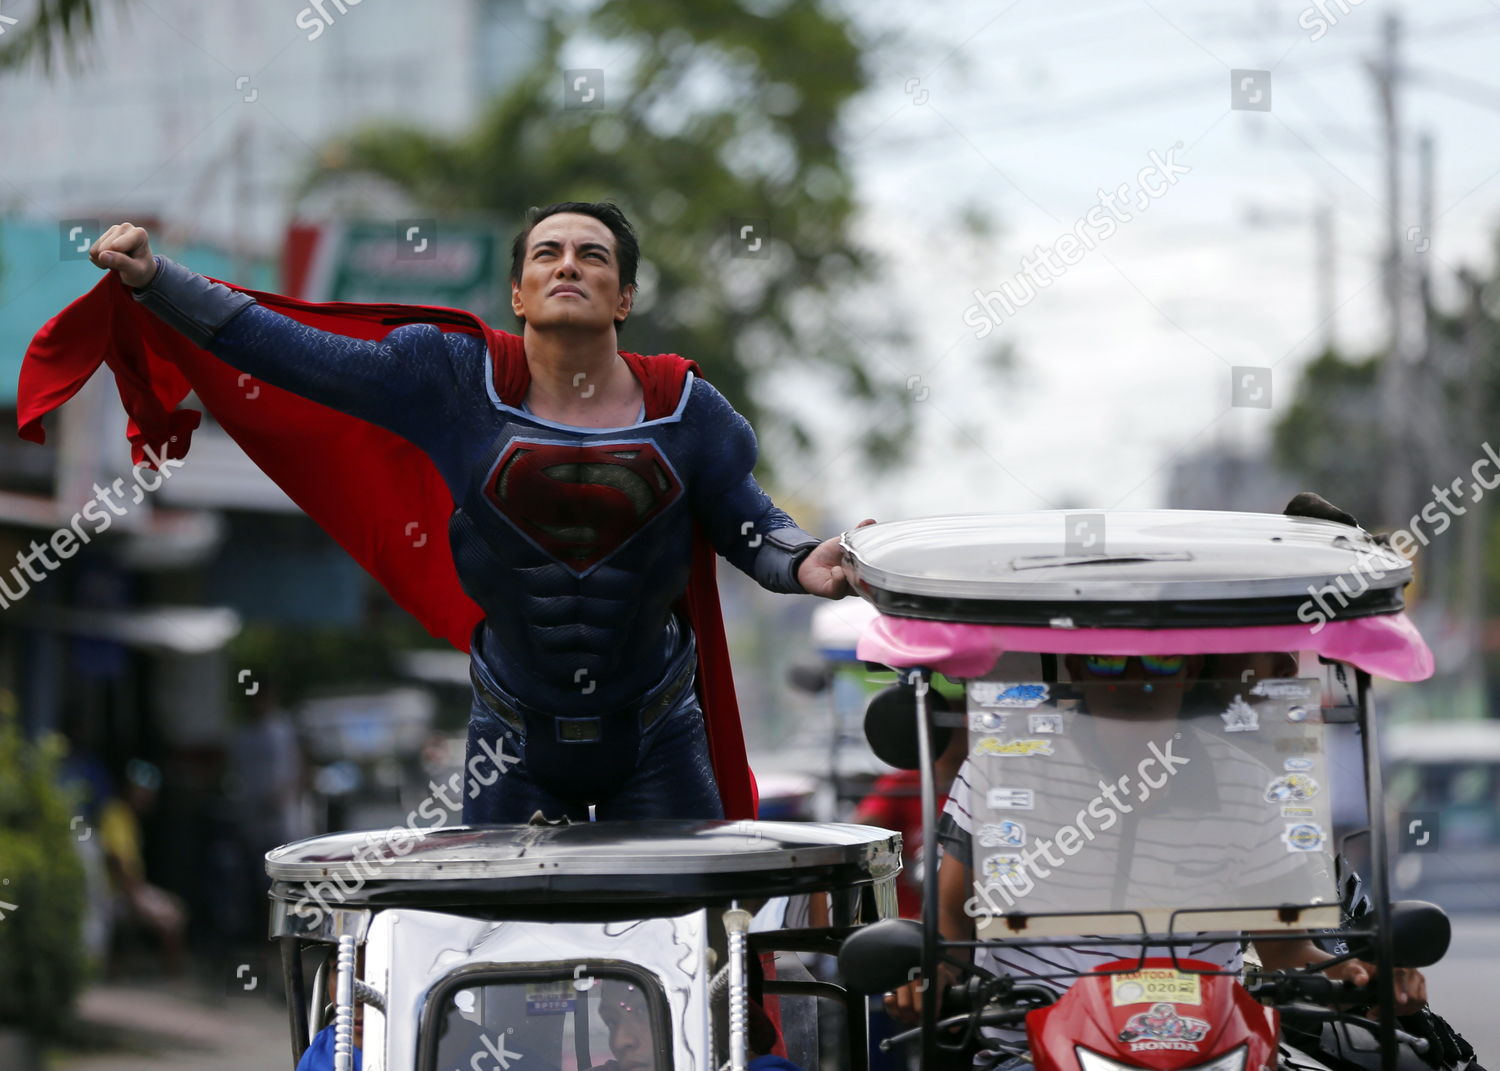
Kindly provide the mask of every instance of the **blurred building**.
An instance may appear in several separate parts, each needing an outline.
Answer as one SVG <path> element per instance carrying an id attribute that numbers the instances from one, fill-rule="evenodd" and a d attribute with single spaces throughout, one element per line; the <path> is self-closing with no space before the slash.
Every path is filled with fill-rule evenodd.
<path id="1" fill-rule="evenodd" d="M 1277 468 L 1267 453 L 1251 452 L 1225 444 L 1213 444 L 1196 451 L 1183 454 L 1173 461 L 1167 475 L 1164 508 L 1222 510 L 1280 513 L 1288 501 L 1301 489 L 1294 478 Z"/>
<path id="2" fill-rule="evenodd" d="M 149 6 L 107 5 L 79 70 L 65 65 L 46 78 L 34 67 L 0 76 L 8 120 L 0 128 L 0 160 L 7 161 L 0 189 L 0 416 L 13 428 L 16 382 L 25 345 L 46 320 L 98 281 L 85 249 L 102 228 L 125 219 L 151 228 L 157 248 L 203 273 L 257 288 L 283 289 L 276 271 L 289 225 L 400 206 L 398 196 L 354 183 L 300 202 L 291 193 L 328 141 L 374 119 L 404 121 L 448 133 L 471 125 L 483 104 L 525 69 L 539 32 L 521 0 L 381 4 L 380 16 L 335 0 L 288 9 L 282 22 L 249 7 L 164 0 Z M 129 649 L 190 660 L 168 677 L 223 681 L 228 667 L 209 665 L 243 618 L 330 624 L 357 622 L 366 582 L 356 566 L 255 468 L 212 421 L 204 421 L 186 465 L 109 531 L 0 615 L 0 685 L 11 687 L 32 727 L 62 725 L 64 711 L 92 701 L 59 693 L 86 687 L 94 672 L 72 669 L 81 652 L 63 639 L 91 635 L 88 662 L 107 680 L 117 680 Z M 0 435 L 0 576 L 35 537 L 43 541 L 93 494 L 92 487 L 130 474 L 124 418 L 106 377 L 100 376 L 48 422 L 49 440 L 44 447 Z M 191 689 L 184 710 L 157 710 L 158 728 L 180 741 L 216 737 L 225 717 L 221 688 Z M 126 688 L 110 701 L 129 706 Z"/>
<path id="3" fill-rule="evenodd" d="M 485 101 L 527 69 L 539 32 L 521 0 L 385 1 L 365 8 L 346 0 L 285 6 L 285 19 L 271 19 L 263 5 L 194 3 L 190 0 L 155 0 L 149 5 L 103 4 L 94 43 L 84 48 L 84 70 L 60 69 L 49 79 L 33 68 L 0 76 L 6 119 L 0 126 L 0 216 L 47 220 L 159 220 L 182 245 L 205 237 L 242 256 L 274 256 L 287 222 L 307 207 L 293 200 L 294 182 L 332 137 L 372 120 L 411 122 L 438 134 L 469 127 Z"/>
<path id="4" fill-rule="evenodd" d="M 465 0 L 364 5 L 333 0 L 288 7 L 283 21 L 250 6 L 156 0 L 150 5 L 106 4 L 80 70 L 63 64 L 48 78 L 35 67 L 0 75 L 6 118 L 0 136 L 0 421 L 13 430 L 20 359 L 36 330 L 100 279 L 85 252 L 104 227 L 125 220 L 147 226 L 156 249 L 205 274 L 257 289 L 287 290 L 285 238 L 363 215 L 390 216 L 407 207 L 398 192 L 354 180 L 302 199 L 293 192 L 331 139 L 370 121 L 405 121 L 442 133 L 470 126 L 486 101 L 529 66 L 539 31 L 520 0 Z M 211 418 L 196 431 L 186 463 L 56 568 L 12 574 L 33 545 L 43 546 L 118 477 L 133 488 L 125 420 L 110 376 L 102 372 L 48 421 L 45 446 L 0 434 L 0 581 L 0 705 L 15 705 L 30 730 L 63 729 L 117 778 L 129 757 L 150 757 L 165 773 L 151 862 L 161 881 L 200 905 L 214 902 L 211 854 L 222 841 L 221 816 L 210 807 L 222 781 L 237 673 L 225 648 L 247 623 L 360 626 L 384 595 L 352 560 L 247 459 Z"/>

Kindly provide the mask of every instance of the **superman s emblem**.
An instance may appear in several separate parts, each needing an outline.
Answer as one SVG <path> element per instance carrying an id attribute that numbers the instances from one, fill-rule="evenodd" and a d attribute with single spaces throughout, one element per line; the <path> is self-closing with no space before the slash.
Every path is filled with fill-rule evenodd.
<path id="1" fill-rule="evenodd" d="M 544 551 L 581 575 L 608 557 L 680 497 L 683 487 L 676 474 L 651 441 L 587 445 L 515 440 L 505 448 L 485 484 L 484 493 L 501 515 Z"/>

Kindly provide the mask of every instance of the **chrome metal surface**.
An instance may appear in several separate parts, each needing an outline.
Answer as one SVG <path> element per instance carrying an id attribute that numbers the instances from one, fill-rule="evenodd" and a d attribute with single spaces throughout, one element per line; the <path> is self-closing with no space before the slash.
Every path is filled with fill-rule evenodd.
<path id="1" fill-rule="evenodd" d="M 731 910 L 724 913 L 723 920 L 728 942 L 729 964 L 729 1058 L 726 1064 L 730 1071 L 745 1071 L 748 1030 L 747 1026 L 748 1014 L 745 969 L 746 937 L 752 917 L 736 904 Z"/>
<path id="2" fill-rule="evenodd" d="M 342 935 L 338 941 L 334 1061 L 335 1071 L 353 1071 L 353 1020 L 354 979 L 356 960 L 356 942 L 352 935 Z"/>
<path id="3" fill-rule="evenodd" d="M 400 884 L 444 883 L 444 889 L 460 888 L 466 883 L 503 893 L 508 886 L 564 890 L 571 888 L 595 889 L 621 902 L 631 899 L 630 890 L 663 893 L 715 878 L 728 879 L 722 887 L 751 889 L 818 867 L 828 887 L 864 885 L 889 878 L 899 870 L 899 837 L 884 829 L 846 824 L 734 821 L 640 821 L 547 826 L 440 827 L 331 834 L 295 842 L 267 853 L 265 869 L 274 882 L 273 899 L 294 905 L 275 916 L 272 933 L 326 931 L 340 907 L 368 902 L 372 890 L 398 894 Z"/>
<path id="4" fill-rule="evenodd" d="M 612 963 L 629 964 L 656 979 L 669 1004 L 672 1066 L 683 1069 L 710 1067 L 707 916 L 701 909 L 680 915 L 623 922 L 592 923 L 496 922 L 399 907 L 375 914 L 365 945 L 365 979 L 386 993 L 386 1012 L 368 1006 L 365 1011 L 364 1071 L 415 1071 L 422 1012 L 437 986 L 452 975 L 489 967 L 498 971 L 594 965 L 602 974 Z"/>
<path id="5" fill-rule="evenodd" d="M 1179 510 L 1095 511 L 1056 511 L 954 515 L 875 524 L 844 533 L 841 544 L 857 585 L 912 595 L 985 600 L 1136 601 L 1294 596 L 1348 574 L 1362 561 L 1372 590 L 1399 588 L 1411 579 L 1411 565 L 1395 551 L 1374 542 L 1365 530 L 1327 521 L 1260 513 Z M 1070 538 L 1067 526 L 1083 516 L 1096 518 L 1093 531 Z"/>

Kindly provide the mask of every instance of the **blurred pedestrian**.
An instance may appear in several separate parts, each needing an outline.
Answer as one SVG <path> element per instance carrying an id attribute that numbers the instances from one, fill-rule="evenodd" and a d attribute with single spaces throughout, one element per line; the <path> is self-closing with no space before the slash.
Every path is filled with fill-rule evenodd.
<path id="1" fill-rule="evenodd" d="M 157 766 L 140 759 L 132 759 L 126 766 L 124 787 L 120 795 L 110 798 L 101 808 L 98 831 L 115 896 L 115 922 L 117 931 L 133 926 L 149 932 L 159 944 L 167 973 L 174 976 L 182 974 L 185 964 L 186 911 L 179 897 L 151 883 L 147 878 L 141 835 L 141 820 L 153 809 L 160 788 L 161 774 Z"/>
<path id="2" fill-rule="evenodd" d="M 304 758 L 295 723 L 287 710 L 280 705 L 278 693 L 269 681 L 259 681 L 257 691 L 246 699 L 247 721 L 235 731 L 231 742 L 229 775 L 232 795 L 247 842 L 259 857 L 271 849 L 311 834 L 304 788 L 306 780 Z"/>

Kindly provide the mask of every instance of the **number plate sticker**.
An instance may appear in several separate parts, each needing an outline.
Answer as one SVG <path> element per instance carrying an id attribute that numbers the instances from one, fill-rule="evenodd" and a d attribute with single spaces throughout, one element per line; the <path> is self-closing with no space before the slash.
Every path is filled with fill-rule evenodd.
<path id="1" fill-rule="evenodd" d="M 1164 1002 L 1176 1004 L 1201 1004 L 1200 981 L 1198 976 L 1169 969 L 1158 968 L 1139 971 L 1112 977 L 1112 1004 L 1118 1006 L 1145 1003 Z"/>

